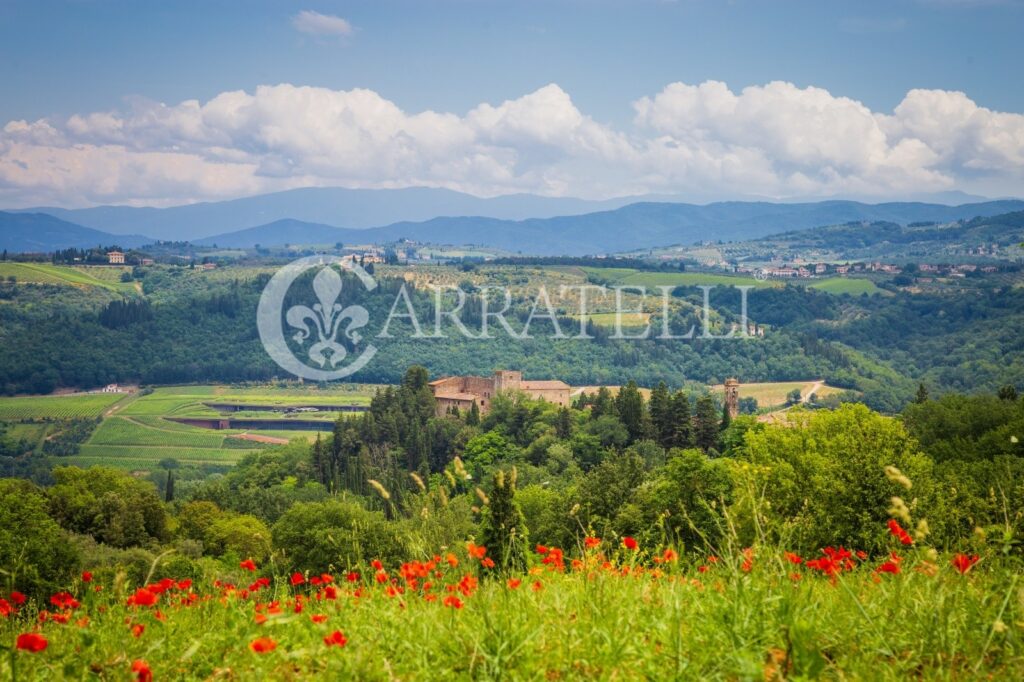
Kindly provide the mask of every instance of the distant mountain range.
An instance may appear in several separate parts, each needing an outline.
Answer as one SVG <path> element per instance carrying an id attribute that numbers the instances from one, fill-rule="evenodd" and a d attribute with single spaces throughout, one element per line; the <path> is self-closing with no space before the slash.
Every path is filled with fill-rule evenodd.
<path id="1" fill-rule="evenodd" d="M 51 215 L 40 213 L 18 213 L 0 212 L 0 248 L 12 252 L 45 252 L 63 248 L 82 248 L 117 245 L 126 248 L 138 247 L 154 241 L 150 238 L 139 235 L 115 235 L 62 220 Z"/>
<path id="2" fill-rule="evenodd" d="M 604 201 L 591 201 L 574 198 L 555 198 L 524 194 L 482 198 L 446 189 L 415 187 L 380 190 L 333 188 L 304 188 L 225 201 L 200 203 L 166 208 L 107 206 L 79 209 L 39 207 L 23 210 L 27 212 L 42 212 L 85 226 L 118 234 L 141 233 L 163 240 L 193 240 L 287 219 L 357 229 L 376 227 L 404 221 L 425 221 L 440 216 L 482 216 L 512 220 L 579 214 L 620 207 L 637 201 L 636 197 L 626 197 Z"/>
<path id="3" fill-rule="evenodd" d="M 199 244 L 238 248 L 290 244 L 359 244 L 388 242 L 403 238 L 436 244 L 475 245 L 534 255 L 577 255 L 611 253 L 676 244 L 690 244 L 703 240 L 747 240 L 787 231 L 855 221 L 905 223 L 924 221 L 946 222 L 1024 209 L 1024 201 L 1008 200 L 953 206 L 918 203 L 865 204 L 857 202 L 837 201 L 797 204 L 779 204 L 763 202 L 723 202 L 703 206 L 673 203 L 636 203 L 613 210 L 577 215 L 515 221 L 481 217 L 441 217 L 421 222 L 401 222 L 382 227 L 360 230 L 333 228 L 329 225 L 284 220 L 197 240 Z"/>
<path id="4" fill-rule="evenodd" d="M 130 248 L 157 239 L 190 240 L 197 244 L 229 247 L 276 246 L 286 244 L 359 244 L 388 242 L 403 238 L 437 244 L 474 245 L 533 255 L 577 255 L 610 253 L 707 240 L 748 240 L 783 232 L 851 222 L 889 222 L 901 225 L 921 221 L 946 222 L 1023 210 L 1024 200 L 1001 200 L 950 206 L 936 203 L 902 202 L 875 204 L 838 200 L 801 203 L 721 202 L 704 205 L 667 202 L 642 202 L 614 205 L 621 200 L 592 202 L 521 195 L 484 199 L 445 190 L 418 188 L 397 190 L 306 189 L 223 202 L 162 209 L 118 207 L 67 210 L 49 209 L 33 212 L 0 212 L 0 247 L 13 251 L 44 251 L 59 248 L 117 244 Z M 366 225 L 374 217 L 413 214 L 424 216 Z M 474 209 L 501 215 L 476 215 Z M 279 215 L 284 210 L 294 210 L 297 215 Z M 533 212 L 526 218 L 507 217 Z"/>

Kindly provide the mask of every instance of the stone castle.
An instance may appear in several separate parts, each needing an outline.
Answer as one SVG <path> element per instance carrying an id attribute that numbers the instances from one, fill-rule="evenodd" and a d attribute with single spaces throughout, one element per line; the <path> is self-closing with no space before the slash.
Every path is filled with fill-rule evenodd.
<path id="1" fill-rule="evenodd" d="M 487 412 L 494 396 L 503 391 L 520 391 L 532 398 L 539 399 L 561 406 L 570 406 L 570 386 L 561 380 L 539 380 L 531 381 L 522 379 L 522 372 L 510 370 L 498 370 L 490 377 L 466 376 L 445 377 L 429 383 L 437 404 L 437 413 L 440 417 L 446 414 L 454 407 L 463 413 L 470 410 L 473 404 L 476 403 L 481 413 Z"/>

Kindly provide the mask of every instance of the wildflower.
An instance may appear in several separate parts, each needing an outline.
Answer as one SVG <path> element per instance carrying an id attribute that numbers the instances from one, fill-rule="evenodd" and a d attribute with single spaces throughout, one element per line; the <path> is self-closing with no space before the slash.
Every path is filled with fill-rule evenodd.
<path id="1" fill-rule="evenodd" d="M 483 559 L 487 552 L 486 547 L 482 546 L 478 546 L 471 542 L 467 543 L 467 549 L 471 557 L 479 559 Z"/>
<path id="2" fill-rule="evenodd" d="M 463 607 L 463 603 L 456 595 L 450 595 L 445 598 L 443 602 L 444 606 L 456 609 L 460 609 Z"/>
<path id="3" fill-rule="evenodd" d="M 0 617 L 7 617 L 16 612 L 16 608 L 6 599 L 0 598 Z"/>
<path id="4" fill-rule="evenodd" d="M 622 543 L 625 548 L 631 551 L 636 551 L 638 548 L 638 543 L 634 538 L 630 536 L 623 537 Z"/>
<path id="5" fill-rule="evenodd" d="M 131 630 L 133 637 L 138 638 L 143 634 L 145 629 L 145 624 L 137 623 L 132 626 Z"/>
<path id="6" fill-rule="evenodd" d="M 360 573 L 352 571 L 346 574 L 346 578 L 347 582 L 352 583 L 358 582 L 360 579 Z"/>
<path id="7" fill-rule="evenodd" d="M 490 557 L 486 557 L 481 561 L 481 565 L 485 568 L 492 569 L 495 567 L 495 563 Z"/>
<path id="8" fill-rule="evenodd" d="M 798 565 L 803 563 L 804 560 L 799 556 L 791 552 L 785 552 L 785 557 L 790 563 Z"/>
<path id="9" fill-rule="evenodd" d="M 517 578 L 512 578 L 507 581 L 507 585 L 509 589 L 517 589 L 522 584 L 522 580 Z"/>
<path id="10" fill-rule="evenodd" d="M 127 603 L 131 606 L 153 606 L 158 601 L 158 595 L 147 588 L 143 587 L 138 589 L 133 595 L 128 598 Z"/>
<path id="11" fill-rule="evenodd" d="M 144 660 L 138 659 L 133 662 L 131 668 L 132 672 L 136 674 L 136 678 L 137 682 L 151 682 L 153 678 L 152 672 L 148 664 Z"/>
<path id="12" fill-rule="evenodd" d="M 58 592 L 50 597 L 50 603 L 54 606 L 61 609 L 74 609 L 80 606 L 80 603 L 67 592 Z"/>
<path id="13" fill-rule="evenodd" d="M 43 635 L 36 633 L 27 633 L 18 635 L 15 648 L 33 653 L 37 653 L 46 649 L 48 645 L 48 641 Z"/>
<path id="14" fill-rule="evenodd" d="M 254 653 L 263 654 L 273 651 L 277 647 L 277 643 L 270 637 L 260 637 L 250 642 L 249 647 Z"/>
<path id="15" fill-rule="evenodd" d="M 876 572 L 881 573 L 900 574 L 900 568 L 898 563 L 893 561 L 886 561 L 876 569 Z"/>
<path id="16" fill-rule="evenodd" d="M 964 574 L 973 567 L 973 565 L 979 561 L 978 555 L 969 556 L 958 552 L 953 558 L 951 562 L 953 566 L 960 574 Z"/>
<path id="17" fill-rule="evenodd" d="M 9 596 L 12 603 L 19 606 L 25 603 L 26 599 L 25 595 L 17 591 L 12 591 Z"/>
<path id="18" fill-rule="evenodd" d="M 543 584 L 538 580 L 532 584 L 531 588 L 534 592 L 538 592 L 542 590 L 543 588 Z"/>
<path id="19" fill-rule="evenodd" d="M 913 540 L 909 534 L 905 531 L 895 519 L 890 519 L 888 525 L 890 532 L 894 536 L 904 545 L 913 545 Z"/>
<path id="20" fill-rule="evenodd" d="M 452 553 L 447 553 L 445 559 L 450 567 L 456 567 L 459 562 L 458 558 Z"/>
<path id="21" fill-rule="evenodd" d="M 81 575 L 81 579 L 83 583 L 88 583 L 92 581 L 93 576 L 91 572 L 87 571 L 83 571 Z"/>
<path id="22" fill-rule="evenodd" d="M 753 548 L 749 547 L 743 550 L 742 553 L 744 557 L 744 560 L 741 566 L 741 570 L 748 573 L 752 570 L 753 564 Z"/>
<path id="23" fill-rule="evenodd" d="M 300 572 L 296 572 L 291 575 L 290 582 L 292 586 L 297 586 L 302 584 L 306 581 L 304 577 Z"/>
<path id="24" fill-rule="evenodd" d="M 549 550 L 546 546 L 539 544 L 537 544 L 535 548 L 536 553 L 543 555 L 547 554 Z"/>
<path id="25" fill-rule="evenodd" d="M 589 536 L 584 539 L 585 548 L 590 549 L 597 547 L 601 544 L 601 541 L 598 537 Z"/>
<path id="26" fill-rule="evenodd" d="M 897 496 L 891 497 L 891 506 L 888 510 L 888 514 L 893 518 L 901 520 L 905 523 L 909 524 L 911 521 L 911 517 L 909 509 L 901 498 Z"/>
<path id="27" fill-rule="evenodd" d="M 332 646 L 344 647 L 347 643 L 348 640 L 340 630 L 336 630 L 323 638 L 324 643 L 329 647 Z"/>
<path id="28" fill-rule="evenodd" d="M 252 572 L 256 572 L 257 567 L 253 560 L 250 558 L 240 562 L 240 567 L 245 570 Z"/>
<path id="29" fill-rule="evenodd" d="M 319 624 L 325 622 L 328 617 L 326 614 L 312 614 L 310 617 L 312 622 Z"/>

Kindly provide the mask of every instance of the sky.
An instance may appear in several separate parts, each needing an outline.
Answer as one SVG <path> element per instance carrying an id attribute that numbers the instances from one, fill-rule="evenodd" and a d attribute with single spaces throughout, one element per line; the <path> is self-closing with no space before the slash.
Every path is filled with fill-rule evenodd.
<path id="1" fill-rule="evenodd" d="M 592 198 L 654 193 L 701 199 L 850 197 L 886 200 L 955 191 L 990 196 L 1024 196 L 1024 70 L 1019 37 L 1024 30 L 1024 3 L 1017 0 L 890 0 L 886 2 L 660 0 L 375 0 L 363 2 L 160 2 L 0 0 L 0 206 L 166 205 L 237 197 L 303 186 L 386 187 L 437 186 L 488 196 L 519 192 Z"/>

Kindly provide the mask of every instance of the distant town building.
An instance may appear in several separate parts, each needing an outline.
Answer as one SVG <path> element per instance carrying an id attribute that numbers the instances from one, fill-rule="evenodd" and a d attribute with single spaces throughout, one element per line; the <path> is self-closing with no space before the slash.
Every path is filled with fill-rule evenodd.
<path id="1" fill-rule="evenodd" d="M 815 266 L 815 274 L 824 274 L 828 268 L 827 264 L 823 263 L 817 263 Z"/>
<path id="2" fill-rule="evenodd" d="M 154 259 L 150 258 L 142 258 L 140 261 L 140 265 L 145 266 L 150 266 L 154 265 Z"/>
<path id="3" fill-rule="evenodd" d="M 114 250 L 107 253 L 108 259 L 109 264 L 125 264 L 125 256 L 124 252 Z"/>
<path id="4" fill-rule="evenodd" d="M 104 387 L 101 391 L 103 393 L 119 393 L 123 392 L 117 383 L 111 383 Z"/>
<path id="5" fill-rule="evenodd" d="M 201 269 L 206 270 L 211 270 L 216 269 L 217 266 L 216 263 L 208 262 L 209 263 L 204 263 L 200 265 Z"/>
<path id="6" fill-rule="evenodd" d="M 489 411 L 493 397 L 504 391 L 520 391 L 532 398 L 539 399 L 561 406 L 570 406 L 570 386 L 559 380 L 523 380 L 521 371 L 498 370 L 490 377 L 464 376 L 448 377 L 429 382 L 437 404 L 437 415 L 442 416 L 448 413 L 453 407 L 462 412 L 469 411 L 475 402 L 482 413 Z"/>

